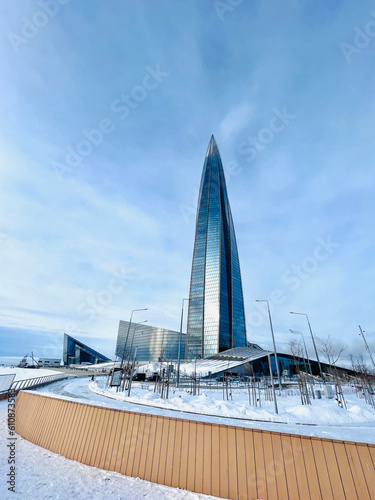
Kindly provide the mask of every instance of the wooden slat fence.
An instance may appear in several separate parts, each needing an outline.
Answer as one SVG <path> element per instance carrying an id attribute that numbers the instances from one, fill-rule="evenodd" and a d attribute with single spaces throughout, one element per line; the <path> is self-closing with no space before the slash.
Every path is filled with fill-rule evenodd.
<path id="1" fill-rule="evenodd" d="M 325 439 L 179 419 L 99 407 L 21 391 L 18 395 L 15 407 L 17 433 L 31 442 L 68 458 L 85 464 L 166 485 L 225 498 L 249 500 L 261 499 L 266 500 L 375 500 L 375 445 Z"/>

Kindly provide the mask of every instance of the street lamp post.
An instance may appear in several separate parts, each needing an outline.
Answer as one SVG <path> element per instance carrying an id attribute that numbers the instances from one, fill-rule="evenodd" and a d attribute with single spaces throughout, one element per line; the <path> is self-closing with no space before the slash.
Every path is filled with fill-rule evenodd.
<path id="1" fill-rule="evenodd" d="M 182 301 L 181 321 L 180 324 L 179 340 L 178 355 L 178 364 L 177 368 L 176 385 L 177 389 L 179 387 L 180 375 L 180 359 L 181 341 L 182 333 L 183 319 L 184 305 L 184 301 L 188 301 L 191 299 L 184 298 Z"/>
<path id="2" fill-rule="evenodd" d="M 290 332 L 297 334 L 301 334 L 302 337 L 305 350 L 306 358 L 307 360 L 310 373 L 312 376 L 312 373 L 310 361 L 308 356 L 308 352 L 307 350 L 305 341 L 304 336 L 302 332 L 290 329 L 289 328 Z M 306 367 L 306 364 L 305 365 Z"/>
<path id="3" fill-rule="evenodd" d="M 138 309 L 132 310 L 132 311 L 128 327 L 127 334 L 124 346 L 122 358 L 121 363 L 121 367 L 122 369 L 123 365 L 125 353 L 126 348 L 129 335 L 131 322 L 132 322 L 132 317 L 134 312 L 148 310 L 148 308 L 140 308 L 142 309 Z"/>
<path id="4" fill-rule="evenodd" d="M 362 329 L 360 325 L 359 324 L 360 334 L 358 335 L 362 335 L 362 337 L 364 341 L 365 347 L 368 352 L 371 359 L 372 363 L 375 369 L 375 363 L 368 345 L 364 335 L 364 331 Z"/>
<path id="5" fill-rule="evenodd" d="M 323 374 L 319 358 L 318 353 L 315 342 L 313 334 L 309 320 L 308 315 L 304 313 L 292 312 L 290 312 L 290 314 L 294 314 L 301 315 L 305 316 L 307 320 L 311 336 L 315 352 L 319 368 L 320 375 L 321 379 L 325 385 L 325 380 Z"/>
<path id="6" fill-rule="evenodd" d="M 271 379 L 271 383 L 273 395 L 275 409 L 275 413 L 278 414 L 278 409 L 276 397 L 274 385 L 272 369 L 271 364 L 270 354 L 268 354 L 268 360 L 270 375 Z"/>
<path id="7" fill-rule="evenodd" d="M 271 316 L 268 300 L 263 299 L 265 300 L 256 300 L 256 302 L 266 302 L 267 304 L 269 319 L 272 337 L 274 349 L 274 353 L 276 366 L 278 379 L 279 387 L 279 394 L 281 394 L 281 387 L 282 389 L 281 381 L 280 372 L 277 355 L 275 340 Z"/>

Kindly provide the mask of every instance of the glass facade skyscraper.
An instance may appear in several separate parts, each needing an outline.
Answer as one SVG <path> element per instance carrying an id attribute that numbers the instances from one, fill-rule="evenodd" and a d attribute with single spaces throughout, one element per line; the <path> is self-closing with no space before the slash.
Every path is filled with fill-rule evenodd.
<path id="1" fill-rule="evenodd" d="M 243 295 L 238 252 L 231 211 L 228 198 L 222 162 L 216 142 L 212 135 L 206 154 L 201 181 L 197 209 L 195 241 L 191 277 L 187 335 L 187 359 L 208 357 L 230 348 L 246 346 L 246 330 Z"/>

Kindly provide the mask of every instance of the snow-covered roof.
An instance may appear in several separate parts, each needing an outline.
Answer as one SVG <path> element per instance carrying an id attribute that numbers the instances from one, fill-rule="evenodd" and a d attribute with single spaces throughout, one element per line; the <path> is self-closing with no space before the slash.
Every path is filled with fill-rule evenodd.
<path id="1" fill-rule="evenodd" d="M 181 374 L 190 375 L 195 372 L 202 377 L 211 375 L 237 367 L 273 353 L 271 351 L 267 351 L 259 347 L 251 346 L 253 347 L 238 347 L 227 350 L 210 357 L 181 365 L 180 369 Z"/>

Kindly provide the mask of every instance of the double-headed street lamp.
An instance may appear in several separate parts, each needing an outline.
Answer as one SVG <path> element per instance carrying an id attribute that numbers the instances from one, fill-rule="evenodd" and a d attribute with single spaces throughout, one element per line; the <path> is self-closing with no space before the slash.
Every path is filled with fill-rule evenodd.
<path id="1" fill-rule="evenodd" d="M 290 312 L 290 314 L 294 314 L 301 315 L 305 316 L 307 320 L 311 336 L 315 352 L 319 368 L 320 375 L 321 379 L 325 385 L 325 380 L 323 374 L 319 358 L 318 353 L 315 342 L 313 334 L 309 320 L 308 315 L 304 313 L 292 312 Z"/>
<path id="2" fill-rule="evenodd" d="M 184 298 L 182 301 L 181 319 L 180 326 L 179 338 L 178 357 L 177 375 L 176 378 L 176 385 L 177 389 L 179 387 L 180 373 L 180 361 L 181 341 L 182 331 L 183 321 L 184 305 L 184 301 L 188 301 L 191 299 Z"/>
<path id="3" fill-rule="evenodd" d="M 302 337 L 305 350 L 305 353 L 308 364 L 309 369 L 311 376 L 312 374 L 312 373 L 310 361 L 308 356 L 308 352 L 307 350 L 305 341 L 304 336 L 302 332 L 290 329 L 289 330 L 291 333 L 300 334 Z M 305 366 L 306 368 L 306 364 L 305 362 Z"/>
<path id="4" fill-rule="evenodd" d="M 268 300 L 262 299 L 264 300 L 254 300 L 257 302 L 266 302 L 267 304 L 269 318 L 271 331 L 274 349 L 274 353 L 276 366 L 278 379 L 279 387 L 279 395 L 281 392 L 281 387 L 282 389 L 280 373 L 277 355 L 275 340 L 274 335 L 273 328 L 270 311 L 269 304 Z"/>

